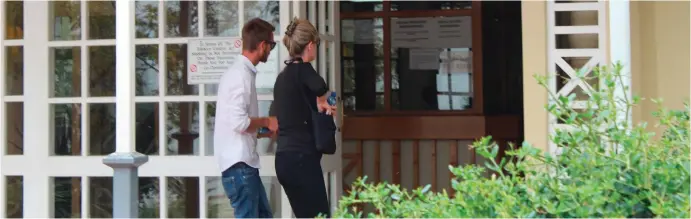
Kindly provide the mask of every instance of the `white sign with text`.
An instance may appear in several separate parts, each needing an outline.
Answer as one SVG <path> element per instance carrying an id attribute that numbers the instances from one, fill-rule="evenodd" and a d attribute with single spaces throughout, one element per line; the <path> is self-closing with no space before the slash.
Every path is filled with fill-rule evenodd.
<path id="1" fill-rule="evenodd" d="M 242 48 L 242 40 L 237 36 L 232 38 L 219 38 L 193 39 L 188 41 L 187 62 L 187 78 L 188 84 L 217 84 L 222 76 L 236 60 L 235 59 L 241 54 Z M 278 55 L 276 51 L 272 51 L 266 63 L 261 63 L 257 65 L 257 88 L 272 88 L 279 71 Z"/>
<path id="2" fill-rule="evenodd" d="M 471 18 L 467 16 L 459 17 L 444 17 L 422 18 L 402 18 L 392 19 L 391 33 L 391 47 L 396 48 L 468 48 L 472 47 L 472 25 Z"/>

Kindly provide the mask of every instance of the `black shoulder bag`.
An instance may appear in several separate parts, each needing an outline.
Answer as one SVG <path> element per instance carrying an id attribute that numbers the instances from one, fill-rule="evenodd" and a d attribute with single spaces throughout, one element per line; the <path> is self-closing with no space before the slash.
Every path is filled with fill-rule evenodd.
<path id="1" fill-rule="evenodd" d="M 317 108 L 312 107 L 309 101 L 308 95 L 305 94 L 304 90 L 304 86 L 300 79 L 300 73 L 299 64 L 303 63 L 301 59 L 296 59 L 289 62 L 298 64 L 296 67 L 296 82 L 299 88 L 301 94 L 306 105 L 310 108 L 311 114 L 311 120 L 313 132 L 314 139 L 316 146 L 317 151 L 323 154 L 334 154 L 336 151 L 336 138 L 335 136 L 337 129 L 332 115 L 328 115 L 325 113 L 319 112 Z M 314 98 L 313 101 L 317 101 Z"/>

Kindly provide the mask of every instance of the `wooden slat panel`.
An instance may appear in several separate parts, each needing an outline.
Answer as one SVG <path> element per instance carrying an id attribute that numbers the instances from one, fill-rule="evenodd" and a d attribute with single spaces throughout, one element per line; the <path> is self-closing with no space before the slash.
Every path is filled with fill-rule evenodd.
<path id="1" fill-rule="evenodd" d="M 420 152 L 419 147 L 419 141 L 414 139 L 413 144 L 413 186 L 414 188 L 419 187 L 420 183 L 419 160 L 419 156 Z"/>
<path id="2" fill-rule="evenodd" d="M 432 169 L 432 183 L 431 185 L 432 191 L 437 191 L 437 167 L 438 169 L 437 160 L 437 142 L 435 139 L 432 144 Z"/>
<path id="3" fill-rule="evenodd" d="M 381 180 L 381 141 L 376 141 L 374 151 L 375 149 L 374 156 L 374 175 L 373 179 L 375 183 L 380 182 Z"/>
<path id="4" fill-rule="evenodd" d="M 400 141 L 396 140 L 394 142 L 393 140 L 392 151 L 392 157 L 393 155 L 392 161 L 392 165 L 393 169 L 392 173 L 393 181 L 394 184 L 400 184 L 401 182 L 401 177 L 402 177 L 400 173 L 401 169 L 401 148 Z"/>
<path id="5" fill-rule="evenodd" d="M 356 176 L 362 176 L 364 172 L 364 164 L 363 157 L 364 159 L 363 148 L 363 141 L 358 141 L 356 147 L 356 152 L 359 156 L 359 163 L 357 173 L 358 175 Z"/>
<path id="6" fill-rule="evenodd" d="M 454 166 L 458 166 L 458 141 L 454 141 L 456 140 L 452 141 L 450 147 L 449 145 L 450 153 L 450 165 Z M 453 179 L 454 177 L 453 173 L 450 173 L 450 178 Z"/>

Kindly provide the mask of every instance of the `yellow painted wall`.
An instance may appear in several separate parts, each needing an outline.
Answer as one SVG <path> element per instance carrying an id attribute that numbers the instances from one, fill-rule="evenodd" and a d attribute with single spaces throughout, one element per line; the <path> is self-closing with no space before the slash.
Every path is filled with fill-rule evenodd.
<path id="1" fill-rule="evenodd" d="M 691 72 L 690 65 L 690 42 L 691 38 L 690 33 L 690 1 L 631 1 L 631 7 L 632 79 L 632 91 L 646 98 L 661 98 L 665 100 L 664 106 L 681 109 L 684 101 L 689 95 L 691 81 L 690 76 Z M 647 100 L 634 110 L 633 115 L 634 121 L 647 121 L 650 128 L 656 121 L 651 114 L 656 109 L 656 105 Z"/>
<path id="2" fill-rule="evenodd" d="M 548 134 L 548 115 L 544 107 L 547 102 L 547 93 L 545 89 L 539 86 L 533 76 L 534 74 L 547 75 L 547 32 L 546 1 L 522 1 L 522 7 L 523 72 L 524 124 L 524 130 L 525 140 L 535 146 L 544 150 L 548 150 L 547 132 Z"/>

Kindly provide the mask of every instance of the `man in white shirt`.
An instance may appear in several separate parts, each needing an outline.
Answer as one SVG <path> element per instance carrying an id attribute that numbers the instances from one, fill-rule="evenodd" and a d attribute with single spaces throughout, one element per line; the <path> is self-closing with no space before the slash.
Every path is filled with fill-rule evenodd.
<path id="1" fill-rule="evenodd" d="M 277 131 L 278 125 L 275 117 L 258 117 L 258 106 L 255 82 L 257 71 L 255 66 L 260 62 L 266 62 L 271 51 L 275 47 L 276 43 L 273 38 L 275 28 L 269 23 L 256 17 L 246 23 L 242 30 L 242 55 L 238 56 L 230 68 L 222 77 L 219 85 L 214 134 L 214 149 L 222 174 L 222 183 L 233 208 L 236 218 L 271 218 L 272 215 L 267 196 L 259 175 L 260 161 L 256 149 L 257 137 L 268 137 Z M 268 128 L 271 132 L 259 135 L 258 130 L 264 127 Z"/>

